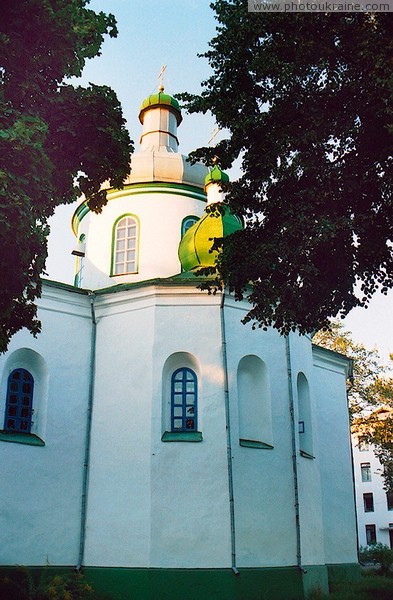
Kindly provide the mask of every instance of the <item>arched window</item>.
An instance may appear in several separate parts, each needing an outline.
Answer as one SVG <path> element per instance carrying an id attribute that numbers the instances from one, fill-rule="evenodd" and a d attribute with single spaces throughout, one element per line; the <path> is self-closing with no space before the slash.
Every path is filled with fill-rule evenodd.
<path id="1" fill-rule="evenodd" d="M 138 234 L 138 223 L 136 218 L 130 215 L 126 215 L 118 220 L 115 226 L 114 233 L 113 261 L 112 268 L 112 275 L 119 275 L 137 272 Z"/>
<path id="2" fill-rule="evenodd" d="M 25 369 L 19 368 L 12 371 L 8 378 L 6 405 L 4 430 L 8 431 L 12 431 L 24 433 L 30 433 L 32 423 L 33 401 L 34 380 L 30 372 Z"/>
<path id="3" fill-rule="evenodd" d="M 190 229 L 199 219 L 199 217 L 192 215 L 185 217 L 182 222 L 181 229 L 181 237 L 183 237 L 189 228 Z"/>
<path id="4" fill-rule="evenodd" d="M 194 371 L 186 367 L 182 367 L 174 371 L 171 378 L 171 429 L 173 432 L 184 431 L 197 431 L 197 377 Z"/>

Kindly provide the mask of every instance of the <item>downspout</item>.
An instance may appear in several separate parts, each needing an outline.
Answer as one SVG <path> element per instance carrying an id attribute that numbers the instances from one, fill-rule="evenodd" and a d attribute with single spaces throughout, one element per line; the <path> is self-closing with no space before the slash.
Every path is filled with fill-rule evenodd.
<path id="1" fill-rule="evenodd" d="M 89 383 L 88 396 L 87 418 L 85 442 L 85 448 L 83 474 L 81 504 L 80 537 L 78 563 L 75 570 L 79 572 L 82 568 L 85 548 L 86 530 L 87 508 L 88 485 L 89 479 L 90 454 L 91 442 L 92 416 L 94 393 L 95 365 L 96 361 L 96 334 L 97 324 L 94 304 L 95 296 L 93 292 L 88 292 L 90 301 L 91 323 L 92 323 L 91 332 L 90 359 Z"/>
<path id="2" fill-rule="evenodd" d="M 348 377 L 349 385 L 347 388 L 346 393 L 348 414 L 349 430 L 350 451 L 351 455 L 351 472 L 352 476 L 353 496 L 354 503 L 355 521 L 356 538 L 357 548 L 357 555 L 358 563 L 362 564 L 360 558 L 359 532 L 358 517 L 357 501 L 356 490 L 355 469 L 353 449 L 352 439 L 351 420 L 350 412 L 349 407 L 349 394 L 354 384 L 354 375 L 353 371 L 354 365 L 354 360 L 347 357 L 349 364 L 349 368 Z"/>
<path id="3" fill-rule="evenodd" d="M 227 354 L 226 345 L 226 336 L 224 310 L 225 297 L 225 293 L 223 290 L 220 307 L 221 333 L 222 352 L 224 383 L 225 415 L 226 425 L 227 459 L 228 482 L 229 498 L 230 519 L 231 539 L 231 567 L 234 574 L 238 575 L 240 574 L 236 565 L 236 550 L 235 527 L 234 493 L 233 490 L 233 475 L 232 452 L 231 437 L 230 414 L 229 395 L 228 372 Z"/>
<path id="4" fill-rule="evenodd" d="M 297 430 L 296 426 L 294 404 L 294 398 L 292 377 L 291 358 L 289 334 L 285 336 L 286 350 L 287 373 L 288 377 L 289 405 L 291 425 L 292 451 L 292 464 L 294 488 L 294 504 L 295 512 L 296 534 L 296 560 L 298 569 L 304 574 L 307 572 L 302 565 L 301 546 L 300 520 L 299 497 L 298 472 L 296 439 L 296 434 Z"/>

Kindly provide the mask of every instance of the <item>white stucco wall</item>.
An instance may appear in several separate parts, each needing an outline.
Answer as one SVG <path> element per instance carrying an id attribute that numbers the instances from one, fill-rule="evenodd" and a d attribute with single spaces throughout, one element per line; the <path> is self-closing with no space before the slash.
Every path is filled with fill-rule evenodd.
<path id="1" fill-rule="evenodd" d="M 49 283 L 44 283 L 42 298 L 39 302 L 39 316 L 43 326 L 42 333 L 35 339 L 24 329 L 12 338 L 8 354 L 0 356 L 1 390 L 1 429 L 3 425 L 7 380 L 10 368 L 3 372 L 6 364 L 13 368 L 22 367 L 29 369 L 29 365 L 12 363 L 8 360 L 21 348 L 31 350 L 39 355 L 45 363 L 48 374 L 47 396 L 45 400 L 45 413 L 33 414 L 33 420 L 42 420 L 46 423 L 42 431 L 45 447 L 0 441 L 0 476 L 2 483 L 0 522 L 2 541 L 0 552 L 0 564 L 12 564 L 41 565 L 45 564 L 72 565 L 77 563 L 78 557 L 82 472 L 83 467 L 90 349 L 90 334 L 91 328 L 88 300 L 86 296 L 54 287 Z"/>
<path id="2" fill-rule="evenodd" d="M 82 219 L 78 229 L 78 238 L 82 233 L 86 235 L 86 254 L 84 261 L 83 287 L 89 289 L 98 289 L 126 282 L 137 282 L 159 277 L 168 277 L 182 271 L 178 256 L 178 247 L 180 242 L 182 220 L 188 215 L 202 216 L 206 204 L 203 193 L 185 195 L 175 188 L 171 188 L 163 184 L 158 187 L 141 187 L 135 186 L 119 191 L 108 192 L 108 202 L 100 215 L 90 212 Z M 138 267 L 136 274 L 110 276 L 111 271 L 113 228 L 117 218 L 126 215 L 134 215 L 139 222 Z"/>
<path id="3" fill-rule="evenodd" d="M 230 565 L 230 539 L 227 482 L 224 409 L 217 302 L 204 295 L 198 310 L 195 306 L 195 296 L 202 298 L 201 292 L 155 291 L 156 296 L 151 296 L 152 290 L 147 289 L 131 296 L 127 292 L 103 299 L 97 302 L 98 336 L 96 390 L 94 411 L 89 499 L 89 510 L 86 560 L 88 564 L 126 566 L 217 567 Z M 195 357 L 200 366 L 199 425 L 203 438 L 201 443 L 162 442 L 162 372 L 167 358 L 178 352 L 186 352 Z M 128 299 L 123 305 L 121 298 Z"/>
<path id="4" fill-rule="evenodd" d="M 214 568 L 231 566 L 231 538 L 220 295 L 207 295 L 190 284 L 144 285 L 115 293 L 97 294 L 94 301 L 97 324 L 97 338 L 85 556 L 86 565 L 128 567 Z M 5 534 L 1 562 L 5 564 L 76 564 L 78 558 L 81 496 L 90 361 L 91 319 L 88 295 L 46 284 L 40 306 L 44 329 L 36 341 L 23 331 L 12 340 L 10 352 L 25 346 L 42 356 L 48 368 L 48 393 L 44 448 L 0 441 L 2 478 L 13 483 L 7 487 L 1 526 Z M 297 560 L 295 502 L 292 457 L 292 431 L 285 338 L 273 330 L 255 330 L 241 322 L 247 307 L 226 296 L 224 314 L 228 371 L 237 567 L 262 567 L 295 565 Z M 296 455 L 299 492 L 302 565 L 356 562 L 356 543 L 345 387 L 345 359 L 334 360 L 311 348 L 310 339 L 290 335 L 291 373 L 295 385 L 298 372 L 303 372 L 310 385 L 314 458 L 300 456 L 299 432 L 295 431 Z M 167 365 L 176 364 L 176 357 L 187 357 L 199 377 L 198 428 L 204 440 L 198 442 L 163 442 L 160 437 L 167 428 L 163 377 Z M 271 419 L 270 449 L 240 446 L 237 372 L 242 358 L 251 356 L 263 362 L 269 383 L 263 393 L 270 393 Z M 295 424 L 297 420 L 297 398 L 294 384 Z M 262 429 L 251 428 L 250 440 Z M 1 369 L 9 358 L 0 358 Z"/>
<path id="5" fill-rule="evenodd" d="M 291 370 L 294 401 L 294 416 L 296 432 L 295 438 L 299 488 L 299 506 L 300 528 L 301 560 L 303 565 L 318 564 L 325 564 L 324 527 L 322 510 L 321 469 L 319 446 L 324 442 L 325 432 L 319 429 L 317 423 L 318 395 L 319 391 L 315 381 L 310 337 L 290 334 L 289 338 L 290 345 Z M 309 412 L 305 415 L 300 414 L 299 384 L 300 378 L 307 383 L 309 399 Z M 299 420 L 308 417 L 304 425 L 306 429 L 305 434 L 299 433 Z M 311 444 L 304 446 L 303 435 L 310 435 L 311 427 Z"/>
<path id="6" fill-rule="evenodd" d="M 291 431 L 288 404 L 288 385 L 287 381 L 284 340 L 274 331 L 251 330 L 251 324 L 243 325 L 240 320 L 246 315 L 246 305 L 242 307 L 232 299 L 226 298 L 225 321 L 228 361 L 232 440 L 237 554 L 239 567 L 290 565 L 296 564 L 296 539 L 294 505 L 294 492 L 291 459 Z M 254 355 L 263 360 L 267 367 L 270 379 L 272 420 L 273 427 L 272 436 L 273 449 L 259 449 L 239 446 L 239 439 L 236 374 L 239 362 L 245 355 Z"/>
<path id="7" fill-rule="evenodd" d="M 314 374 L 314 383 L 317 395 L 317 403 L 316 422 L 319 434 L 319 444 L 318 451 L 320 459 L 325 550 L 327 564 L 357 562 L 356 527 L 355 503 L 351 500 L 354 496 L 352 461 L 349 433 L 349 425 L 348 406 L 346 396 L 346 387 L 347 367 L 346 360 L 335 353 L 314 346 L 313 351 L 315 369 Z"/>

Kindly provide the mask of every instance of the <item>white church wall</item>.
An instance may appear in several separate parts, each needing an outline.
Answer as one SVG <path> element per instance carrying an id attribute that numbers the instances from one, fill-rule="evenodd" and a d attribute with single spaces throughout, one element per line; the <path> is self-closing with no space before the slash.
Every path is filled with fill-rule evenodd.
<path id="1" fill-rule="evenodd" d="M 181 225 L 184 218 L 189 215 L 201 216 L 205 207 L 205 202 L 191 193 L 187 196 L 177 193 L 176 189 L 163 184 L 159 187 L 136 186 L 122 190 L 108 192 L 108 203 L 99 215 L 89 212 L 82 220 L 78 229 L 78 238 L 83 232 L 86 236 L 86 252 L 82 286 L 89 289 L 97 289 L 125 282 L 136 282 L 159 277 L 166 277 L 179 273 L 181 268 L 178 256 L 178 247 L 181 237 Z M 139 223 L 137 272 L 133 274 L 110 276 L 112 266 L 113 234 L 113 227 L 118 218 L 127 215 L 135 216 Z M 202 189 L 199 195 L 203 198 Z"/>
<path id="2" fill-rule="evenodd" d="M 219 298 L 203 294 L 196 289 L 175 292 L 170 291 L 157 299 L 156 318 L 156 332 L 154 352 L 154 372 L 157 376 L 153 392 L 152 462 L 151 565 L 157 567 L 228 567 L 231 563 L 229 507 L 226 449 L 225 410 L 223 388 L 223 374 L 220 341 Z M 159 420 L 162 389 L 160 379 L 167 363 L 167 358 L 180 352 L 189 354 L 197 365 L 196 371 L 198 378 L 198 429 L 202 434 L 202 442 L 161 442 L 163 425 Z"/>
<path id="3" fill-rule="evenodd" d="M 209 296 L 192 287 L 146 286 L 114 294 L 97 295 L 94 301 L 97 320 L 97 345 L 85 563 L 99 566 L 210 567 L 230 567 L 231 549 L 226 444 L 224 381 L 219 296 Z M 89 298 L 83 294 L 66 292 L 48 284 L 41 301 L 40 315 L 44 324 L 43 332 L 36 340 L 23 331 L 12 340 L 10 351 L 26 347 L 43 358 L 48 374 L 48 400 L 44 448 L 1 442 L 3 479 L 11 477 L 16 464 L 21 473 L 20 483 L 8 490 L 6 499 L 17 515 L 3 549 L 5 563 L 45 564 L 76 564 L 79 541 L 81 491 L 86 418 L 91 328 Z M 240 322 L 246 308 L 227 297 L 225 311 L 232 449 L 237 563 L 239 567 L 290 565 L 296 564 L 296 539 L 291 437 L 285 340 L 274 331 L 253 330 Z M 310 384 L 314 458 L 297 457 L 298 465 L 302 558 L 305 565 L 356 561 L 353 539 L 347 532 L 354 518 L 350 466 L 345 393 L 345 360 L 332 365 L 314 349 L 315 365 L 310 372 L 311 352 L 309 341 L 295 339 L 290 349 L 294 382 L 301 367 Z M 162 381 L 172 356 L 184 356 L 198 375 L 199 396 L 198 427 L 204 441 L 198 443 L 161 441 L 167 427 Z M 262 361 L 270 384 L 261 392 L 271 394 L 271 448 L 240 446 L 238 369 L 245 357 L 251 356 Z M 31 490 L 32 514 L 25 502 L 26 480 Z M 331 469 L 335 460 L 340 463 L 340 470 Z"/>
<path id="4" fill-rule="evenodd" d="M 79 537 L 81 496 L 87 401 L 91 327 L 87 296 L 71 293 L 44 283 L 38 314 L 43 326 L 42 333 L 35 339 L 24 329 L 12 338 L 8 355 L 11 359 L 7 366 L 7 355 L 0 356 L 0 369 L 2 373 L 1 404 L 5 402 L 7 372 L 2 371 L 14 366 L 30 369 L 36 374 L 34 365 L 24 363 L 27 353 L 37 354 L 36 363 L 45 365 L 37 375 L 47 374 L 47 395 L 40 407 L 39 414 L 33 414 L 33 418 L 44 422 L 44 427 L 40 431 L 46 446 L 38 446 L 0 441 L 0 476 L 2 481 L 7 483 L 2 490 L 2 509 L 0 519 L 2 538 L 0 557 L 1 564 L 54 565 L 72 565 L 77 563 Z M 18 365 L 11 358 L 19 354 Z"/>
<path id="5" fill-rule="evenodd" d="M 179 301 L 178 294 L 167 293 L 158 299 L 154 312 L 149 289 L 145 288 L 146 299 L 140 298 L 126 305 L 118 299 L 126 293 L 98 299 L 97 308 L 97 361 L 90 478 L 88 530 L 86 556 L 86 564 L 128 566 L 216 567 L 230 565 L 229 516 L 227 493 L 225 438 L 225 418 L 222 394 L 222 372 L 217 324 L 218 308 L 207 304 L 195 309 L 195 291 Z M 183 352 L 193 357 L 199 365 L 199 422 L 203 437 L 203 443 L 162 442 L 162 379 L 165 361 L 176 352 Z M 201 335 L 201 322 L 205 326 L 206 336 Z"/>
<path id="6" fill-rule="evenodd" d="M 272 330 L 251 330 L 250 324 L 244 325 L 241 322 L 247 307 L 227 298 L 225 310 L 225 322 L 230 384 L 229 391 L 231 406 L 231 418 L 236 532 L 237 558 L 239 567 L 288 565 L 296 564 L 296 540 L 293 480 L 291 462 L 291 441 L 284 339 Z M 238 410 L 238 388 L 236 378 L 239 364 L 243 358 L 250 354 L 257 356 L 265 363 L 270 381 L 272 422 L 272 449 L 239 446 L 240 433 L 237 416 Z"/>
<path id="7" fill-rule="evenodd" d="M 145 298 L 139 293 L 131 299 L 129 293 L 123 292 L 107 296 L 98 296 L 96 300 L 97 332 L 96 374 L 94 388 L 94 397 L 89 484 L 87 529 L 85 560 L 86 564 L 105 566 L 147 566 L 149 562 L 150 512 L 150 441 L 151 419 L 152 351 L 154 328 L 154 307 L 149 295 Z"/>
<path id="8" fill-rule="evenodd" d="M 346 393 L 347 362 L 345 358 L 320 348 L 313 346 L 314 368 L 314 385 L 317 390 L 316 407 L 316 424 L 319 434 L 319 443 L 318 450 L 321 474 L 324 538 L 326 562 L 331 563 L 357 563 L 355 506 L 353 501 L 354 493 L 351 451 L 349 436 L 349 420 Z"/>
<path id="9" fill-rule="evenodd" d="M 312 349 L 309 337 L 291 333 L 289 337 L 289 346 L 294 406 L 295 436 L 299 499 L 300 538 L 301 560 L 302 565 L 325 564 L 323 517 L 321 506 L 321 485 L 320 462 L 318 450 L 319 442 L 324 440 L 324 432 L 319 430 L 316 425 L 316 401 L 313 371 Z"/>

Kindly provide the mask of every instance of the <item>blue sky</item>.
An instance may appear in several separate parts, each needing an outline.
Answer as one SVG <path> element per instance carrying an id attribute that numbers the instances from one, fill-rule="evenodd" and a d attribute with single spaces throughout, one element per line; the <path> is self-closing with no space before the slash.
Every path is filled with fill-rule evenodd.
<path id="1" fill-rule="evenodd" d="M 119 35 L 116 39 L 107 38 L 102 48 L 102 56 L 89 60 L 79 83 L 86 86 L 89 82 L 108 85 L 115 90 L 122 105 L 128 128 L 137 150 L 140 131 L 138 117 L 139 107 L 144 98 L 157 90 L 158 75 L 163 65 L 167 65 L 164 78 L 165 90 L 172 95 L 186 90 L 195 94 L 201 90 L 200 82 L 207 78 L 211 73 L 207 60 L 196 55 L 208 50 L 208 43 L 215 34 L 216 22 L 208 0 L 91 0 L 89 7 L 97 12 L 102 11 L 115 14 L 118 23 Z M 368 347 L 378 346 L 382 356 L 387 360 L 388 353 L 393 351 L 393 291 L 386 297 L 378 294 L 374 298 L 368 310 L 354 309 L 344 322 L 357 341 L 361 341 Z M 75 207 L 62 205 L 51 220 L 51 234 L 49 240 L 49 257 L 47 263 L 47 273 L 51 279 L 72 283 L 74 262 L 71 253 L 75 240 L 70 229 L 70 220 Z M 202 145 L 207 145 L 215 125 L 212 115 L 183 115 L 183 121 L 179 129 L 180 151 L 185 154 Z"/>

